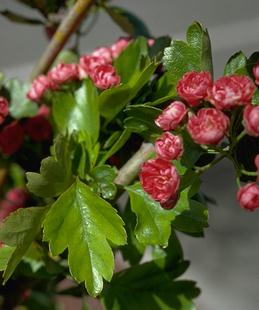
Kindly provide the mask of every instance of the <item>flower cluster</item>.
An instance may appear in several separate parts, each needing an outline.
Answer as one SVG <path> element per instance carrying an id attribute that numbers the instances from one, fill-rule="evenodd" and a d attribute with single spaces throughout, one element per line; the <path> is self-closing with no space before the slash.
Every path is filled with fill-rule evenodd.
<path id="1" fill-rule="evenodd" d="M 259 106 L 253 106 L 251 102 L 256 86 L 250 78 L 244 75 L 232 75 L 221 77 L 214 82 L 209 72 L 200 72 L 192 71 L 183 75 L 182 79 L 178 82 L 176 87 L 178 94 L 182 101 L 174 101 L 161 113 L 155 121 L 156 125 L 166 131 L 155 141 L 155 147 L 157 158 L 146 162 L 142 167 L 140 178 L 143 188 L 155 200 L 160 201 L 161 205 L 168 207 L 168 202 L 172 201 L 169 205 L 173 206 L 177 199 L 177 192 L 179 185 L 179 177 L 174 166 L 169 162 L 173 159 L 179 159 L 183 152 L 182 137 L 173 135 L 170 131 L 186 129 L 194 142 L 201 145 L 216 145 L 222 141 L 224 137 L 228 135 L 230 124 L 229 116 L 234 108 L 243 106 L 243 124 L 248 135 L 259 137 Z M 259 185 L 256 183 L 249 183 L 240 189 L 237 196 L 241 206 L 247 209 L 252 210 L 259 208 Z M 253 69 L 256 84 L 259 84 L 259 62 Z M 259 171 L 259 158 L 256 162 Z"/>
<path id="2" fill-rule="evenodd" d="M 69 82 L 80 80 L 90 77 L 97 88 L 104 89 L 116 86 L 120 84 L 120 76 L 118 76 L 115 69 L 112 65 L 113 60 L 119 56 L 122 51 L 126 48 L 131 41 L 129 38 L 120 38 L 118 41 L 109 47 L 102 47 L 98 48 L 88 55 L 83 55 L 80 59 L 79 64 L 67 64 L 61 63 L 49 71 L 47 75 L 41 75 L 33 81 L 33 82 L 27 96 L 30 100 L 38 102 L 41 101 L 46 92 L 50 90 L 52 91 L 59 90 L 62 85 Z"/>

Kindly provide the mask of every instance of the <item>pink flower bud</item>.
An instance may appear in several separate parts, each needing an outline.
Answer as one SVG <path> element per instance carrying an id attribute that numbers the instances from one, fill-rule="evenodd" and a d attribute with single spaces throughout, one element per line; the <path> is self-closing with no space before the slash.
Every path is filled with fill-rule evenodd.
<path id="1" fill-rule="evenodd" d="M 7 100 L 3 97 L 0 96 L 0 123 L 1 125 L 4 121 L 9 112 L 9 107 L 8 109 L 9 104 Z"/>
<path id="2" fill-rule="evenodd" d="M 50 139 L 52 133 L 52 129 L 50 124 L 46 117 L 42 115 L 37 115 L 31 118 L 30 118 L 25 121 L 24 126 L 25 131 L 29 137 L 33 140 L 37 142 L 39 142 Z"/>
<path id="3" fill-rule="evenodd" d="M 34 80 L 28 93 L 27 94 L 27 98 L 33 101 L 39 101 L 47 90 L 51 88 L 51 83 L 50 79 L 46 76 L 44 75 L 40 75 L 39 77 Z"/>
<path id="4" fill-rule="evenodd" d="M 22 207 L 24 207 L 25 203 L 29 196 L 28 197 L 28 192 L 23 188 L 17 188 L 19 187 L 9 190 L 6 194 L 6 200 L 7 200 L 11 203 L 17 206 L 17 208 Z"/>
<path id="5" fill-rule="evenodd" d="M 245 108 L 243 116 L 245 128 L 248 134 L 252 136 L 259 137 L 259 106 L 253 106 L 249 104 Z"/>
<path id="6" fill-rule="evenodd" d="M 256 86 L 257 85 L 259 85 L 259 62 L 257 62 L 257 63 L 253 68 L 253 72 L 255 79 Z"/>
<path id="7" fill-rule="evenodd" d="M 79 73 L 78 72 L 78 65 L 74 64 L 65 64 L 61 63 L 59 64 L 48 72 L 48 78 L 51 80 L 52 84 L 52 88 L 58 89 L 60 85 L 64 84 L 64 83 L 77 80 L 78 78 Z"/>
<path id="8" fill-rule="evenodd" d="M 183 142 L 181 136 L 178 136 L 174 135 L 167 131 L 168 132 L 165 132 L 156 140 L 155 145 L 155 149 L 158 157 L 168 161 L 175 159 L 179 159 L 182 156 L 183 152 Z"/>
<path id="9" fill-rule="evenodd" d="M 232 75 L 230 76 L 225 76 L 220 78 L 214 83 L 212 88 L 208 90 L 208 99 L 216 108 L 221 109 L 229 109 L 239 105 L 244 105 L 250 102 L 254 92 L 255 86 L 249 78 L 245 76 Z"/>
<path id="10" fill-rule="evenodd" d="M 224 113 L 219 110 L 212 108 L 203 108 L 198 111 L 197 115 L 194 115 L 190 117 L 187 125 L 187 129 L 192 138 L 196 143 L 201 144 L 215 144 L 219 143 L 227 132 L 229 124 L 229 119 Z"/>
<path id="11" fill-rule="evenodd" d="M 177 193 L 176 193 L 165 202 L 164 203 L 160 203 L 161 207 L 164 209 L 170 210 L 171 209 L 175 206 L 179 198 L 179 194 Z"/>
<path id="12" fill-rule="evenodd" d="M 162 203 L 167 202 L 170 198 L 176 194 L 179 187 L 180 182 L 180 178 L 177 172 L 175 167 L 169 162 L 159 158 L 149 160 L 143 164 L 141 169 L 140 176 L 140 180 L 143 188 L 153 199 Z"/>
<path id="13" fill-rule="evenodd" d="M 245 210 L 253 211 L 258 208 L 259 208 L 259 186 L 257 183 L 253 182 L 251 183 L 249 183 L 244 186 L 240 188 L 237 194 L 237 199 L 239 202 L 242 208 L 247 209 Z"/>
<path id="14" fill-rule="evenodd" d="M 7 155 L 11 155 L 19 150 L 23 143 L 24 135 L 24 131 L 22 127 L 17 121 L 13 121 L 13 122 L 9 124 L 2 129 L 0 133 L 0 148 L 2 152 L 3 153 Z"/>
<path id="15" fill-rule="evenodd" d="M 208 89 L 212 87 L 212 80 L 211 76 L 209 72 L 199 72 L 194 71 L 190 72 L 187 72 L 178 83 L 177 86 L 177 91 L 180 97 L 184 99 L 190 106 L 196 106 L 200 104 L 200 101 L 206 98 Z"/>
<path id="16" fill-rule="evenodd" d="M 107 64 L 109 63 L 110 65 L 112 62 L 113 58 L 111 49 L 108 47 L 100 47 L 96 49 L 95 49 L 93 53 L 91 55 L 95 57 L 100 57 L 105 59 Z"/>
<path id="17" fill-rule="evenodd" d="M 127 37 L 120 37 L 119 40 L 112 45 L 111 46 L 110 48 L 112 53 L 113 58 L 117 58 L 121 53 L 129 44 L 132 40 L 131 38 Z"/>
<path id="18" fill-rule="evenodd" d="M 81 57 L 80 60 L 78 68 L 79 74 L 79 78 L 82 79 L 86 78 L 93 72 L 96 67 L 101 65 L 105 65 L 107 64 L 107 60 L 105 58 L 101 57 L 93 56 L 89 55 L 85 55 Z"/>
<path id="19" fill-rule="evenodd" d="M 118 76 L 114 67 L 110 65 L 99 65 L 101 66 L 97 66 L 91 74 L 90 76 L 94 83 L 97 88 L 103 89 L 107 89 L 111 87 L 116 86 L 120 84 L 120 76 Z"/>
<path id="20" fill-rule="evenodd" d="M 169 105 L 155 121 L 156 125 L 164 130 L 173 130 L 177 128 L 184 118 L 188 110 L 187 109 L 184 103 L 183 103 L 179 101 L 174 101 Z"/>

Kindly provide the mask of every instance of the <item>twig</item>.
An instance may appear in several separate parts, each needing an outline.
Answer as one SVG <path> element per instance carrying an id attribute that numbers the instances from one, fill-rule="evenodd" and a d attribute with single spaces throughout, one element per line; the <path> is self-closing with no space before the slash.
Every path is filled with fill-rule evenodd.
<path id="1" fill-rule="evenodd" d="M 49 68 L 55 59 L 58 54 L 66 43 L 69 38 L 78 27 L 80 23 L 87 13 L 93 4 L 94 4 L 95 0 L 78 0 L 72 8 L 55 33 L 50 43 L 37 64 L 34 68 L 31 75 L 31 81 L 41 74 L 45 73 Z"/>
<path id="2" fill-rule="evenodd" d="M 151 157 L 154 153 L 154 146 L 150 143 L 142 143 L 141 147 L 140 148 L 125 164 L 119 171 L 119 172 L 114 182 L 118 185 L 125 186 L 131 183 L 137 175 L 139 171 L 142 164 Z"/>

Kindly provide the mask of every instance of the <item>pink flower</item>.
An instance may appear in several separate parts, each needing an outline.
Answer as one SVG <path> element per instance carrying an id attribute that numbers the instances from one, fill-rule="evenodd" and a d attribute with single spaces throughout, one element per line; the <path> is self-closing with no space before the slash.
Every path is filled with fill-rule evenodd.
<path id="1" fill-rule="evenodd" d="M 9 107 L 8 109 L 9 104 L 7 100 L 3 97 L 0 96 L 0 123 L 1 125 L 4 121 L 9 112 Z"/>
<path id="2" fill-rule="evenodd" d="M 77 80 L 79 75 L 78 70 L 78 65 L 74 64 L 65 64 L 61 63 L 59 64 L 48 72 L 48 78 L 51 80 L 53 89 L 58 89 L 60 85 L 64 84 L 64 83 Z"/>
<path id="3" fill-rule="evenodd" d="M 108 47 L 100 47 L 96 49 L 95 49 L 93 53 L 91 55 L 95 57 L 100 57 L 105 59 L 107 64 L 109 63 L 110 65 L 112 62 L 113 58 L 111 49 Z"/>
<path id="4" fill-rule="evenodd" d="M 127 37 L 121 37 L 110 47 L 112 54 L 113 58 L 117 58 L 121 53 L 129 44 L 132 40 L 131 38 Z"/>
<path id="5" fill-rule="evenodd" d="M 249 104 L 245 108 L 243 116 L 245 128 L 248 134 L 252 136 L 259 137 L 259 106 L 253 106 Z"/>
<path id="6" fill-rule="evenodd" d="M 187 129 L 191 136 L 194 141 L 199 144 L 217 144 L 224 136 L 227 132 L 229 124 L 229 119 L 224 113 L 219 110 L 212 108 L 203 108 L 198 111 L 197 115 L 194 115 L 190 117 L 187 125 Z"/>
<path id="7" fill-rule="evenodd" d="M 168 161 L 175 159 L 179 159 L 182 156 L 183 152 L 183 142 L 181 136 L 178 136 L 174 135 L 167 131 L 168 132 L 165 132 L 157 139 L 155 143 L 155 147 L 156 153 L 158 157 Z"/>
<path id="8" fill-rule="evenodd" d="M 96 87 L 102 89 L 106 89 L 111 87 L 116 86 L 120 84 L 120 76 L 118 76 L 114 67 L 110 65 L 99 65 L 101 66 L 97 66 L 90 75 L 90 76 L 94 83 Z"/>
<path id="9" fill-rule="evenodd" d="M 44 115 L 37 115 L 31 118 L 30 118 L 25 121 L 24 126 L 25 131 L 31 139 L 37 142 L 39 142 L 50 139 L 52 132 L 51 126 L 49 122 Z"/>
<path id="10" fill-rule="evenodd" d="M 249 183 L 244 186 L 240 188 L 237 194 L 237 199 L 239 202 L 242 208 L 247 209 L 245 210 L 253 211 L 258 208 L 259 208 L 259 186 L 257 183 L 253 182 L 251 183 Z"/>
<path id="11" fill-rule="evenodd" d="M 44 75 L 40 75 L 39 77 L 34 80 L 32 84 L 30 89 L 27 94 L 27 98 L 33 101 L 39 101 L 43 96 L 45 92 L 51 88 L 51 83 L 50 79 L 46 76 Z"/>
<path id="12" fill-rule="evenodd" d="M 79 78 L 82 79 L 86 78 L 89 75 L 93 72 L 96 67 L 101 65 L 105 65 L 107 64 L 107 60 L 105 58 L 101 57 L 93 56 L 89 55 L 85 55 L 80 58 L 80 60 L 78 69 L 79 71 Z"/>
<path id="13" fill-rule="evenodd" d="M 22 145 L 24 137 L 24 131 L 22 127 L 17 121 L 13 121 L 13 122 L 3 128 L 0 133 L 0 148 L 3 153 L 7 155 L 11 155 L 19 150 L 19 149 Z"/>
<path id="14" fill-rule="evenodd" d="M 154 45 L 155 41 L 153 38 L 149 38 L 148 41 L 148 46 L 151 47 Z"/>
<path id="15" fill-rule="evenodd" d="M 252 82 L 248 77 L 244 76 L 230 75 L 232 76 L 225 76 L 220 78 L 214 83 L 212 88 L 208 90 L 208 99 L 216 108 L 221 109 L 228 109 L 240 105 L 244 105 L 250 102 L 254 92 L 255 88 L 254 84 Z"/>
<path id="16" fill-rule="evenodd" d="M 188 110 L 187 109 L 185 105 L 185 104 L 180 101 L 173 101 L 162 113 L 155 121 L 156 125 L 164 130 L 173 130 L 177 128 L 184 118 Z"/>
<path id="17" fill-rule="evenodd" d="M 143 164 L 141 170 L 140 175 L 140 179 L 143 189 L 155 200 L 161 202 L 159 203 L 164 203 L 168 201 L 170 197 L 174 196 L 177 192 L 180 182 L 180 178 L 177 172 L 175 167 L 169 162 L 159 158 L 149 160 Z"/>
<path id="18" fill-rule="evenodd" d="M 29 196 L 28 197 L 28 192 L 23 188 L 19 188 L 17 187 L 10 190 L 6 193 L 6 200 L 8 200 L 8 201 L 16 206 L 18 207 L 16 208 L 23 207 L 24 207 L 25 203 Z"/>
<path id="19" fill-rule="evenodd" d="M 202 72 L 190 71 L 192 72 L 187 72 L 178 83 L 177 86 L 177 91 L 180 97 L 184 99 L 191 106 L 198 106 L 201 100 L 206 98 L 207 94 L 207 90 L 212 87 L 212 80 L 211 76 L 209 72 Z"/>
<path id="20" fill-rule="evenodd" d="M 253 72 L 255 79 L 256 86 L 257 85 L 259 85 L 259 62 L 257 62 L 257 63 L 253 68 Z"/>

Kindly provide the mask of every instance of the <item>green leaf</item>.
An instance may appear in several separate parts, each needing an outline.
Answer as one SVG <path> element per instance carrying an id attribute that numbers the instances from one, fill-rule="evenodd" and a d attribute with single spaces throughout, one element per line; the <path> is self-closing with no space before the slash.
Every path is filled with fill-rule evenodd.
<path id="1" fill-rule="evenodd" d="M 97 91 L 92 82 L 87 78 L 83 83 L 81 87 L 75 93 L 75 94 L 63 92 L 56 92 L 53 96 L 53 116 L 56 123 L 60 132 L 64 134 L 67 132 L 71 134 L 73 131 L 78 132 L 82 132 L 91 137 L 93 144 L 97 142 L 99 134 L 99 120 L 98 99 Z"/>
<path id="2" fill-rule="evenodd" d="M 198 201 L 191 199 L 189 202 L 189 207 L 190 209 L 185 211 L 175 218 L 175 219 L 172 224 L 174 228 L 180 231 L 187 233 L 203 233 L 203 229 L 207 227 L 208 227 L 208 211 L 205 205 L 202 203 Z"/>
<path id="3" fill-rule="evenodd" d="M 153 63 L 149 63 L 142 71 L 138 71 L 133 75 L 131 80 L 128 84 L 105 90 L 100 95 L 99 100 L 100 110 L 100 114 L 104 117 L 109 121 L 113 119 L 128 103 L 132 99 L 136 96 L 139 91 L 143 88 L 145 84 L 147 84 L 154 72 L 158 64 Z"/>
<path id="4" fill-rule="evenodd" d="M 15 79 L 11 79 L 6 82 L 5 85 L 8 90 L 10 94 L 10 104 L 9 111 L 12 117 L 16 119 L 20 119 L 26 117 L 31 117 L 36 115 L 38 110 L 38 107 L 36 103 L 28 100 L 26 97 L 26 95 L 29 89 L 29 84 L 21 83 L 19 80 Z"/>
<path id="5" fill-rule="evenodd" d="M 259 105 L 259 90 L 257 89 L 256 89 L 253 95 L 252 102 L 253 105 Z"/>
<path id="6" fill-rule="evenodd" d="M 98 192 L 99 192 L 104 199 L 114 199 L 115 196 L 117 192 L 117 188 L 115 184 L 113 182 L 117 174 L 115 170 L 115 169 L 108 165 L 102 165 L 96 167 L 92 170 L 91 175 L 94 179 L 96 183 L 99 190 Z"/>
<path id="7" fill-rule="evenodd" d="M 78 180 L 64 193 L 63 193 L 53 205 L 44 222 L 44 240 L 49 241 L 50 251 L 54 256 L 60 254 L 68 247 L 68 259 L 70 271 L 73 277 L 79 282 L 84 281 L 89 294 L 95 296 L 101 292 L 103 287 L 103 278 L 109 282 L 113 276 L 114 260 L 112 250 L 107 240 L 116 245 L 122 245 L 126 243 L 126 234 L 123 225 L 123 221 L 117 214 L 115 209 L 107 202 L 94 193 L 87 185 Z"/>
<path id="8" fill-rule="evenodd" d="M 131 132 L 127 129 L 125 129 L 121 134 L 117 141 L 114 144 L 107 152 L 106 151 L 98 164 L 99 165 L 101 165 L 105 163 L 110 157 L 116 153 L 123 147 L 130 137 L 131 136 Z"/>
<path id="9" fill-rule="evenodd" d="M 123 212 L 122 217 L 125 223 L 126 233 L 127 231 L 128 240 L 127 244 L 120 248 L 120 250 L 123 256 L 124 260 L 128 260 L 129 261 L 131 266 L 134 265 L 138 264 L 142 258 L 146 247 L 142 244 L 138 242 L 136 238 L 134 233 L 134 229 L 136 225 L 136 217 L 132 211 L 130 205 L 129 200 Z"/>
<path id="10" fill-rule="evenodd" d="M 171 233 L 171 223 L 177 215 L 181 214 L 184 210 L 188 209 L 188 194 L 189 188 L 183 191 L 182 192 L 179 200 L 175 207 L 171 210 L 166 210 L 161 207 L 159 203 L 155 201 L 146 193 L 145 193 L 140 184 L 141 183 L 136 183 L 136 184 L 126 187 L 130 197 L 132 211 L 136 214 L 137 218 L 137 223 L 135 228 L 135 232 L 137 240 L 141 243 L 145 245 L 156 245 L 167 246 L 169 237 Z"/>
<path id="11" fill-rule="evenodd" d="M 4 271 L 7 268 L 8 262 L 10 259 L 15 249 L 14 247 L 11 247 L 7 245 L 1 245 L 0 250 L 0 271 Z"/>
<path id="12" fill-rule="evenodd" d="M 248 74 L 246 66 L 247 64 L 247 59 L 243 52 L 241 51 L 238 52 L 231 56 L 226 65 L 224 71 L 224 75 L 239 74 L 244 75 L 242 74 L 246 75 Z"/>
<path id="13" fill-rule="evenodd" d="M 195 282 L 182 280 L 180 281 L 174 281 L 169 272 L 159 267 L 155 260 L 154 261 L 131 267 L 117 274 L 104 292 L 103 302 L 106 310 L 139 310 L 143 309 L 158 310 L 193 310 L 194 306 L 192 299 L 197 297 L 201 291 L 195 286 Z M 176 265 L 171 265 L 172 270 Z"/>
<path id="14" fill-rule="evenodd" d="M 131 90 L 129 86 L 127 85 L 120 85 L 120 86 L 112 88 L 105 90 L 100 94 L 99 99 L 99 104 L 100 114 L 107 119 L 111 120 L 114 117 L 126 106 L 129 101 L 131 97 Z"/>
<path id="15" fill-rule="evenodd" d="M 24 24 L 35 25 L 44 25 L 44 22 L 38 19 L 34 19 L 32 18 L 26 17 L 17 13 L 11 12 L 13 11 L 5 10 L 0 10 L 0 14 L 9 20 L 13 22 Z"/>
<path id="16" fill-rule="evenodd" d="M 162 110 L 153 107 L 148 105 L 131 105 L 126 108 L 125 111 L 129 117 L 124 120 L 124 127 L 127 128 L 133 132 L 137 132 L 137 133 L 145 131 L 148 131 L 148 134 L 161 134 L 162 130 L 156 126 L 154 121 L 162 112 Z"/>
<path id="17" fill-rule="evenodd" d="M 59 196 L 62 192 L 68 188 L 72 182 L 72 175 L 65 169 L 61 162 L 57 161 L 54 157 L 48 157 L 42 160 L 40 169 L 40 173 L 28 172 L 26 173 L 27 181 L 28 179 L 27 187 L 29 191 L 37 196 L 46 198 L 51 197 L 55 197 Z"/>
<path id="18" fill-rule="evenodd" d="M 121 29 L 127 33 L 132 36 L 144 36 L 149 37 L 151 36 L 146 26 L 142 20 L 134 14 L 123 8 L 122 8 L 115 6 L 108 6 L 110 7 L 105 7 L 106 12 L 108 13 L 113 20 Z"/>
<path id="19" fill-rule="evenodd" d="M 53 67 L 57 66 L 60 63 L 68 64 L 73 63 L 78 63 L 79 59 L 78 55 L 73 51 L 69 49 L 65 49 L 60 52 L 56 58 L 52 66 Z"/>
<path id="20" fill-rule="evenodd" d="M 169 80 L 175 85 L 184 74 L 189 71 L 204 71 L 204 70 L 212 72 L 212 62 L 210 41 L 209 36 L 207 30 L 203 28 L 201 24 L 195 21 L 187 30 L 186 38 L 187 42 L 177 40 L 173 40 L 170 47 L 165 48 L 163 60 L 163 63 L 168 72 L 167 73 Z"/>
<path id="21" fill-rule="evenodd" d="M 154 58 L 156 58 L 156 60 L 160 60 L 163 54 L 165 48 L 169 46 L 170 46 L 171 40 L 172 39 L 168 36 L 163 36 L 155 39 L 155 43 L 150 47 L 149 51 L 149 55 L 151 59 Z"/>
<path id="22" fill-rule="evenodd" d="M 23 208 L 19 209 L 8 216 L 6 220 L 1 224 L 0 229 L 0 240 L 9 246 L 16 247 L 9 260 L 6 268 L 4 274 L 4 282 L 6 282 L 10 277 L 35 238 L 39 232 L 41 227 L 42 222 L 48 209 L 47 207 L 33 207 L 29 208 Z"/>
<path id="23" fill-rule="evenodd" d="M 118 74 L 121 78 L 122 83 L 128 83 L 136 73 L 143 69 L 143 64 L 142 62 L 144 57 L 148 55 L 147 42 L 146 38 L 140 37 L 128 45 L 128 46 L 120 55 L 116 60 L 115 59 L 114 65 Z"/>

